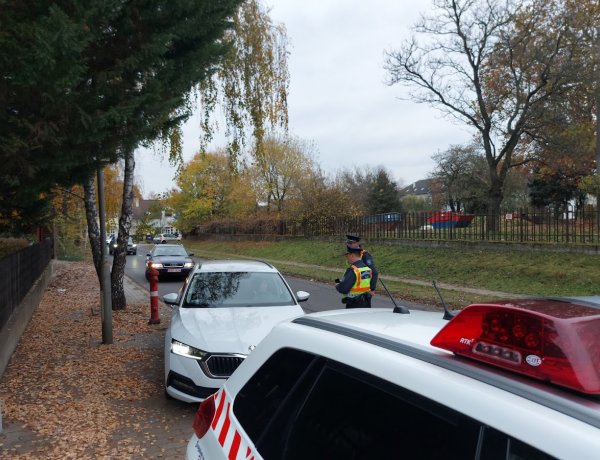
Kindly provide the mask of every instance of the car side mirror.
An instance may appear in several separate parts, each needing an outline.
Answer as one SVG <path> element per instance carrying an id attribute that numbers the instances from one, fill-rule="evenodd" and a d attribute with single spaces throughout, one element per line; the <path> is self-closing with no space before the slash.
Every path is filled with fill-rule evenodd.
<path id="1" fill-rule="evenodd" d="M 162 299 L 163 299 L 164 302 L 169 305 L 176 305 L 178 304 L 177 299 L 178 301 L 178 294 L 176 293 L 168 293 L 170 294 L 165 294 Z"/>
<path id="2" fill-rule="evenodd" d="M 303 302 L 307 301 L 310 295 L 311 294 L 305 291 L 297 291 L 296 293 L 296 297 L 298 301 L 299 302 Z"/>
<path id="3" fill-rule="evenodd" d="M 192 256 L 194 256 L 194 253 L 189 253 L 188 255 L 191 257 Z"/>

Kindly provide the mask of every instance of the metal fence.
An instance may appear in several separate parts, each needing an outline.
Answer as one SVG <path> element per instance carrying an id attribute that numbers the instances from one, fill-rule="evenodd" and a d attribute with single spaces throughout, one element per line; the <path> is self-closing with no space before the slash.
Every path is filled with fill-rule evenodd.
<path id="1" fill-rule="evenodd" d="M 325 217 L 314 219 L 288 220 L 272 219 L 230 220 L 214 221 L 198 227 L 197 233 L 223 234 L 274 235 L 305 237 L 335 237 L 349 233 L 355 233 L 368 240 L 387 239 L 430 240 L 461 240 L 487 242 L 497 241 L 527 243 L 548 243 L 596 245 L 600 243 L 600 214 L 594 210 L 580 210 L 568 209 L 563 211 L 522 209 L 517 211 L 504 211 L 496 215 L 441 212 L 389 213 L 355 217 Z"/>
<path id="2" fill-rule="evenodd" d="M 2 329 L 9 319 L 17 307 L 46 268 L 52 257 L 53 251 L 51 238 L 47 238 L 41 242 L 27 247 L 19 251 L 0 259 L 0 329 Z"/>

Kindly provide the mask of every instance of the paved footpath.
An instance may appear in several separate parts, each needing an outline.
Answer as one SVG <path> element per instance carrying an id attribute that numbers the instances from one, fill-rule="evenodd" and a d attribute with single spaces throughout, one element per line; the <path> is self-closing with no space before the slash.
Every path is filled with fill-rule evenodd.
<path id="1" fill-rule="evenodd" d="M 60 432 L 48 435 L 39 425 L 35 430 L 29 426 L 34 420 L 23 423 L 7 417 L 5 407 L 0 436 L 0 459 L 60 459 L 64 458 L 141 459 L 149 458 L 176 459 L 185 459 L 185 449 L 193 430 L 192 424 L 197 405 L 165 399 L 163 387 L 163 349 L 164 333 L 170 317 L 170 309 L 160 302 L 160 312 L 161 324 L 147 327 L 148 332 L 134 334 L 126 340 L 115 340 L 114 347 L 132 347 L 141 360 L 126 363 L 128 380 L 151 389 L 147 393 L 129 398 L 120 396 L 109 401 L 104 413 L 93 414 L 93 409 L 84 406 L 77 409 L 90 411 L 91 423 L 95 423 L 99 432 L 102 425 L 111 423 L 119 427 L 112 430 L 104 429 L 97 439 L 90 439 L 85 430 L 77 441 L 88 445 L 85 450 L 74 454 L 65 445 L 65 455 L 61 454 L 61 444 L 73 443 L 72 427 L 69 428 L 69 436 L 60 436 Z M 150 313 L 149 292 L 127 277 L 124 284 L 129 311 L 138 315 L 146 325 Z M 62 382 L 59 390 L 69 394 L 64 399 L 69 403 L 78 397 L 78 382 Z M 129 304 L 139 304 L 137 313 Z M 0 383 L 0 390 L 4 390 L 1 385 L 7 383 L 4 378 Z M 41 319 L 35 315 L 30 323 Z M 66 413 L 55 417 L 68 417 Z M 65 356 L 63 360 L 68 361 L 70 356 Z M 85 379 L 86 375 L 80 375 L 80 379 Z M 63 361 L 56 366 L 66 365 Z M 30 333 L 30 326 L 24 334 Z"/>

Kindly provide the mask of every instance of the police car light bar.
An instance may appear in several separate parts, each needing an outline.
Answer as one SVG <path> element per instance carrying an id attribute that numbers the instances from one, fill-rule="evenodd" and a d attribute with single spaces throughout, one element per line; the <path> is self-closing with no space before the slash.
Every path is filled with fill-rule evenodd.
<path id="1" fill-rule="evenodd" d="M 431 341 L 431 345 L 451 351 L 456 354 L 588 394 L 600 394 L 600 309 L 567 301 L 528 299 L 518 303 L 504 302 L 496 304 L 473 304 L 460 311 Z"/>

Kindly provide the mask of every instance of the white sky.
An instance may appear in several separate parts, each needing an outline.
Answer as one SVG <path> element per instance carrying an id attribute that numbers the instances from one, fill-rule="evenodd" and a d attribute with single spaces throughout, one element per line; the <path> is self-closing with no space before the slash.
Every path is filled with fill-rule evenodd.
<path id="1" fill-rule="evenodd" d="M 411 27 L 430 7 L 431 2 L 425 0 L 263 0 L 270 8 L 272 21 L 286 25 L 290 48 L 288 62 L 290 74 L 290 91 L 288 104 L 291 135 L 315 144 L 316 159 L 326 173 L 333 174 L 341 169 L 353 170 L 355 166 L 385 167 L 401 187 L 427 177 L 434 167 L 432 155 L 452 145 L 467 142 L 470 134 L 462 127 L 440 117 L 440 112 L 428 106 L 398 99 L 407 95 L 407 89 L 398 85 L 389 87 L 385 84 L 384 51 L 398 48 L 404 38 L 411 36 Z M 173 168 L 155 152 L 140 150 L 136 158 L 136 178 L 147 198 L 153 192 L 166 192 L 175 186 Z M 199 149 L 199 116 L 194 115 L 184 127 L 184 160 L 189 161 Z M 223 147 L 225 143 L 222 135 L 220 143 L 214 143 L 213 147 Z"/>

